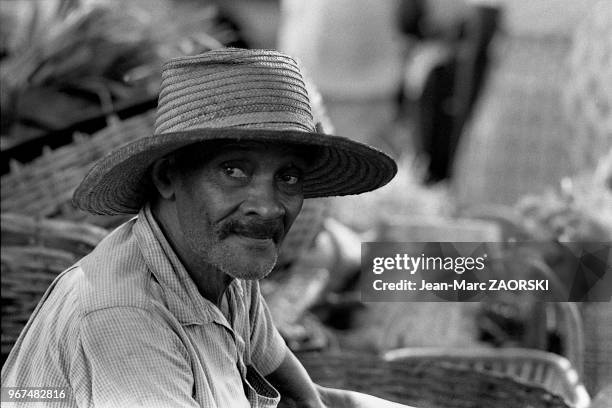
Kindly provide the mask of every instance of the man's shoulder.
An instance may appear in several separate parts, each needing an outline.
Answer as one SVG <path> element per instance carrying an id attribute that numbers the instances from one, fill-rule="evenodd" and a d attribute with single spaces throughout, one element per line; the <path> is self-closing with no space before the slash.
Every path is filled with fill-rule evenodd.
<path id="1" fill-rule="evenodd" d="M 151 273 L 140 251 L 137 241 L 132 232 L 135 220 L 131 220 L 119 227 L 107 237 L 89 254 L 83 258 L 79 262 L 66 278 L 66 284 L 73 286 L 80 299 L 81 310 L 85 315 L 94 311 L 114 307 L 134 307 L 146 309 L 151 308 Z"/>

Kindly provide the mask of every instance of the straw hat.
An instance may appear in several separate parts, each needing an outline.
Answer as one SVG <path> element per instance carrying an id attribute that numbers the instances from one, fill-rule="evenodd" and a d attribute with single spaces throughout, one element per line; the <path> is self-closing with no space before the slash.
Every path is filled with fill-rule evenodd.
<path id="1" fill-rule="evenodd" d="M 147 172 L 157 159 L 187 145 L 207 141 L 254 141 L 309 146 L 318 149 L 314 163 L 304 176 L 303 188 L 304 198 L 357 194 L 381 187 L 393 178 L 397 170 L 396 163 L 387 155 L 373 148 L 346 138 L 318 133 L 311 112 L 311 106 L 300 69 L 292 58 L 272 50 L 250 50 L 226 48 L 194 56 L 183 57 L 171 60 L 164 65 L 154 133 L 117 149 L 96 163 L 75 191 L 73 202 L 77 207 L 98 214 L 126 214 L 137 213 L 151 194 L 153 187 Z"/>

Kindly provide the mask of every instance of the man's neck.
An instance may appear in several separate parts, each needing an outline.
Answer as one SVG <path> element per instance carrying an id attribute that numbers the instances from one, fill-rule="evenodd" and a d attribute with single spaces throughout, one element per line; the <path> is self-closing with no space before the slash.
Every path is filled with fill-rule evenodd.
<path id="1" fill-rule="evenodd" d="M 186 246 L 178 244 L 181 238 L 179 232 L 172 226 L 176 224 L 176 220 L 171 220 L 166 211 L 162 211 L 157 205 L 151 204 L 151 212 L 165 237 L 189 275 L 196 285 L 200 294 L 205 298 L 219 307 L 222 301 L 224 293 L 234 279 L 212 265 L 200 261 Z"/>

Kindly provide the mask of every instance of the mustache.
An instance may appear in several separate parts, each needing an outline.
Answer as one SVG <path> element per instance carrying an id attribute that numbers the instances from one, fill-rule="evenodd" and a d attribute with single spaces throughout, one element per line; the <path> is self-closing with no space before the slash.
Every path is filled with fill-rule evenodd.
<path id="1" fill-rule="evenodd" d="M 230 234 L 235 234 L 257 239 L 266 239 L 270 238 L 277 242 L 281 240 L 284 235 L 284 227 L 281 219 L 267 220 L 256 219 L 247 221 L 235 220 L 229 220 L 229 221 L 222 225 L 219 231 L 219 235 L 220 239 L 226 239 Z"/>

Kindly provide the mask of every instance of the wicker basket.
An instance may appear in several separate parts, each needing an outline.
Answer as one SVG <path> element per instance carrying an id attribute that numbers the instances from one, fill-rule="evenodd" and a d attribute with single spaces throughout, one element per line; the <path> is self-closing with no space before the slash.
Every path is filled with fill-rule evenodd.
<path id="1" fill-rule="evenodd" d="M 0 218 L 2 224 L 1 233 L 2 247 L 42 247 L 51 248 L 67 252 L 78 258 L 87 254 L 107 235 L 108 230 L 88 224 L 56 219 L 35 218 L 19 214 L 9 213 L 3 213 Z"/>
<path id="2" fill-rule="evenodd" d="M 537 350 L 516 348 L 496 349 L 486 349 L 482 348 L 472 349 L 411 348 L 405 348 L 387 352 L 384 356 L 386 360 L 414 364 L 434 364 L 443 363 L 466 369 L 471 369 L 510 377 L 519 382 L 543 387 L 551 393 L 562 397 L 575 408 L 587 408 L 591 400 L 585 388 L 579 381 L 578 375 L 568 360 L 555 354 Z"/>
<path id="3" fill-rule="evenodd" d="M 95 162 L 115 148 L 123 144 L 152 133 L 155 118 L 151 112 L 119 122 L 115 122 L 90 137 L 76 135 L 73 143 L 45 153 L 34 161 L 25 165 L 20 165 L 13 162 L 9 174 L 2 176 L 1 181 L 2 194 L 1 205 L 2 212 L 13 212 L 32 216 L 53 217 L 60 216 L 67 219 L 82 220 L 88 215 L 75 209 L 71 204 L 71 198 L 74 190 Z M 100 219 L 102 225 L 108 225 L 108 218 Z M 110 224 L 118 224 L 112 220 Z"/>
<path id="4" fill-rule="evenodd" d="M 43 294 L 56 276 L 93 248 L 108 233 L 104 229 L 90 225 L 65 221 L 33 218 L 15 214 L 2 214 L 1 286 L 2 294 L 2 317 L 1 352 L 3 362 Z"/>
<path id="5" fill-rule="evenodd" d="M 562 398 L 542 387 L 517 381 L 512 377 L 458 366 L 444 362 L 414 361 L 411 365 L 402 360 L 386 361 L 376 355 L 352 354 L 317 354 L 311 353 L 298 356 L 315 382 L 324 386 L 353 390 L 366 393 L 397 402 L 423 408 L 513 408 L 520 407 L 543 408 L 567 408 L 571 406 Z"/>

